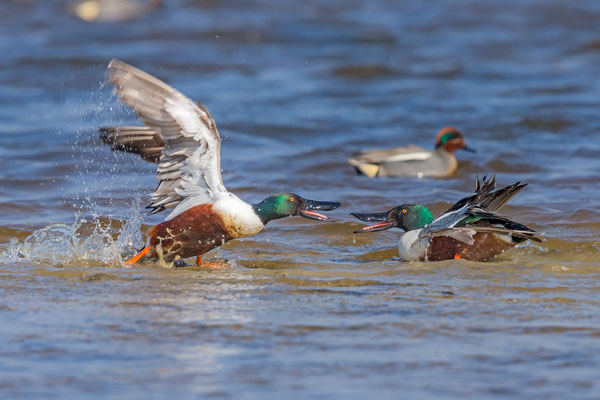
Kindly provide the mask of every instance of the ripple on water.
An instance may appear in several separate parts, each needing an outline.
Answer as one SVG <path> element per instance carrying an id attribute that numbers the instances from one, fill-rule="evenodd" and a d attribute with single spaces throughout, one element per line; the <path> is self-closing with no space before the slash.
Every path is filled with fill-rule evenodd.
<path id="1" fill-rule="evenodd" d="M 343 78 L 350 79 L 366 79 L 389 78 L 398 74 L 398 72 L 386 65 L 380 65 L 374 64 L 372 65 L 342 66 L 336 67 L 333 71 L 333 75 Z"/>
<path id="2" fill-rule="evenodd" d="M 600 285 L 598 254 L 600 233 L 598 81 L 598 2 L 496 1 L 458 2 L 330 1 L 231 2 L 174 0 L 125 23 L 89 24 L 67 15 L 61 1 L 4 1 L 0 15 L 0 112 L 1 116 L 0 225 L 0 327 L 1 347 L 0 390 L 5 398 L 39 398 L 41 392 L 64 398 L 134 398 L 145 392 L 157 398 L 260 397 L 381 398 L 450 398 L 595 398 L 598 392 Z M 227 187 L 245 200 L 257 201 L 274 192 L 295 191 L 309 198 L 343 201 L 343 206 L 331 213 L 338 222 L 324 225 L 298 218 L 274 221 L 258 236 L 230 242 L 206 258 L 229 263 L 230 269 L 214 271 L 199 267 L 165 269 L 150 262 L 125 269 L 120 259 L 142 246 L 142 221 L 129 209 L 133 191 L 153 192 L 155 166 L 101 147 L 96 127 L 140 122 L 110 94 L 104 70 L 110 57 L 122 58 L 154 74 L 208 106 L 223 136 L 222 166 Z M 397 258 L 398 230 L 351 237 L 360 224 L 346 213 L 378 211 L 409 201 L 427 205 L 437 214 L 473 190 L 474 175 L 497 172 L 499 186 L 520 180 L 530 183 L 505 209 L 507 215 L 546 234 L 543 243 L 516 247 L 486 264 L 454 259 L 438 263 L 404 262 Z M 447 124 L 462 129 L 476 154 L 458 153 L 459 173 L 448 179 L 368 179 L 357 175 L 345 160 L 357 150 L 413 144 L 432 149 L 435 132 Z M 72 222 L 74 209 L 84 213 Z"/>

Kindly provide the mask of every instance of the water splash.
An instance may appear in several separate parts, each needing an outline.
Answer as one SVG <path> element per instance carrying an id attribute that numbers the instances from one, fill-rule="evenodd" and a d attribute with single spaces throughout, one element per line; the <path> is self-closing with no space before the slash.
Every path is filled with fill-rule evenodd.
<path id="1" fill-rule="evenodd" d="M 144 246 L 144 238 L 141 232 L 141 224 L 143 217 L 140 211 L 142 202 L 140 197 L 136 195 L 128 213 L 128 218 L 122 226 L 121 231 L 117 239 L 117 243 L 120 243 L 124 245 L 124 250 L 128 248 L 138 249 Z"/>
<path id="2" fill-rule="evenodd" d="M 50 264 L 54 266 L 101 266 L 124 267 L 123 257 L 133 254 L 144 244 L 141 228 L 140 198 L 136 197 L 131 206 L 127 219 L 123 222 L 115 220 L 104 220 L 96 216 L 90 221 L 76 214 L 75 222 L 71 224 L 58 223 L 49 225 L 35 231 L 21 243 L 16 239 L 12 239 L 6 251 L 0 252 L 0 257 L 6 261 L 15 263 L 28 262 Z"/>

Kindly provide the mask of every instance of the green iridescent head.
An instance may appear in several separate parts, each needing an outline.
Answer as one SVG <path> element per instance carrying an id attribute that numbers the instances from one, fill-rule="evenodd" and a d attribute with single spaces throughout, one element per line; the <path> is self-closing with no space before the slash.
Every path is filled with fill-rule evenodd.
<path id="1" fill-rule="evenodd" d="M 350 214 L 363 221 L 369 222 L 374 221 L 380 221 L 379 223 L 363 228 L 355 232 L 356 233 L 380 231 L 389 229 L 393 227 L 397 227 L 405 231 L 409 231 L 422 228 L 434 221 L 431 211 L 424 206 L 411 204 L 403 204 L 385 212 L 368 214 L 364 213 L 352 213 Z"/>
<path id="2" fill-rule="evenodd" d="M 305 199 L 298 195 L 293 193 L 280 193 L 268 197 L 261 202 L 253 206 L 254 210 L 264 224 L 271 220 L 277 219 L 290 216 L 300 215 L 307 218 L 321 220 L 332 220 L 326 216 L 313 210 L 318 210 L 327 211 L 332 210 L 340 206 L 340 202 L 331 202 L 317 201 Z"/>

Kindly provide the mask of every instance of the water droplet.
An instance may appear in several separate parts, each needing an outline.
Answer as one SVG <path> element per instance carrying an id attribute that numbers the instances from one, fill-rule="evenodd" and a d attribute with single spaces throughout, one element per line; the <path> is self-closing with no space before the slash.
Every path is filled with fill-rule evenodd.
<path id="1" fill-rule="evenodd" d="M 353 233 L 353 244 L 356 244 L 357 243 L 356 238 L 356 233 Z"/>
<path id="2" fill-rule="evenodd" d="M 10 242 L 6 251 L 0 252 L 0 257 L 15 262 L 35 262 L 57 265 L 77 264 L 79 266 L 88 266 L 92 263 L 101 263 L 113 266 L 121 265 L 121 254 L 128 253 L 136 253 L 139 248 L 143 246 L 141 227 L 140 202 L 138 198 L 132 206 L 132 213 L 121 227 L 118 237 L 114 239 L 114 230 L 111 226 L 111 222 L 102 222 L 99 216 L 94 216 L 89 221 L 76 213 L 75 220 L 72 224 L 57 223 L 49 225 L 35 231 L 21 243 L 15 240 Z"/>

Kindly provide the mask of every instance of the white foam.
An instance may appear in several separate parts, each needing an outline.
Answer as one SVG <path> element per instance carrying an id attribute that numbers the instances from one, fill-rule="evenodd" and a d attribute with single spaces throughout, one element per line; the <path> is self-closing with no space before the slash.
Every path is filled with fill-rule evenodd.
<path id="1" fill-rule="evenodd" d="M 18 263 L 32 263 L 49 264 L 55 266 L 71 265 L 76 266 L 98 266 L 103 264 L 107 266 L 125 266 L 121 254 L 134 255 L 144 244 L 141 229 L 140 202 L 138 198 L 131 208 L 131 213 L 127 220 L 123 223 L 115 239 L 115 230 L 111 225 L 111 221 L 103 221 L 96 217 L 89 221 L 82 217 L 76 215 L 75 220 L 72 224 L 56 223 L 34 231 L 22 243 L 13 238 L 5 251 L 0 252 L 0 258 L 7 262 Z"/>

